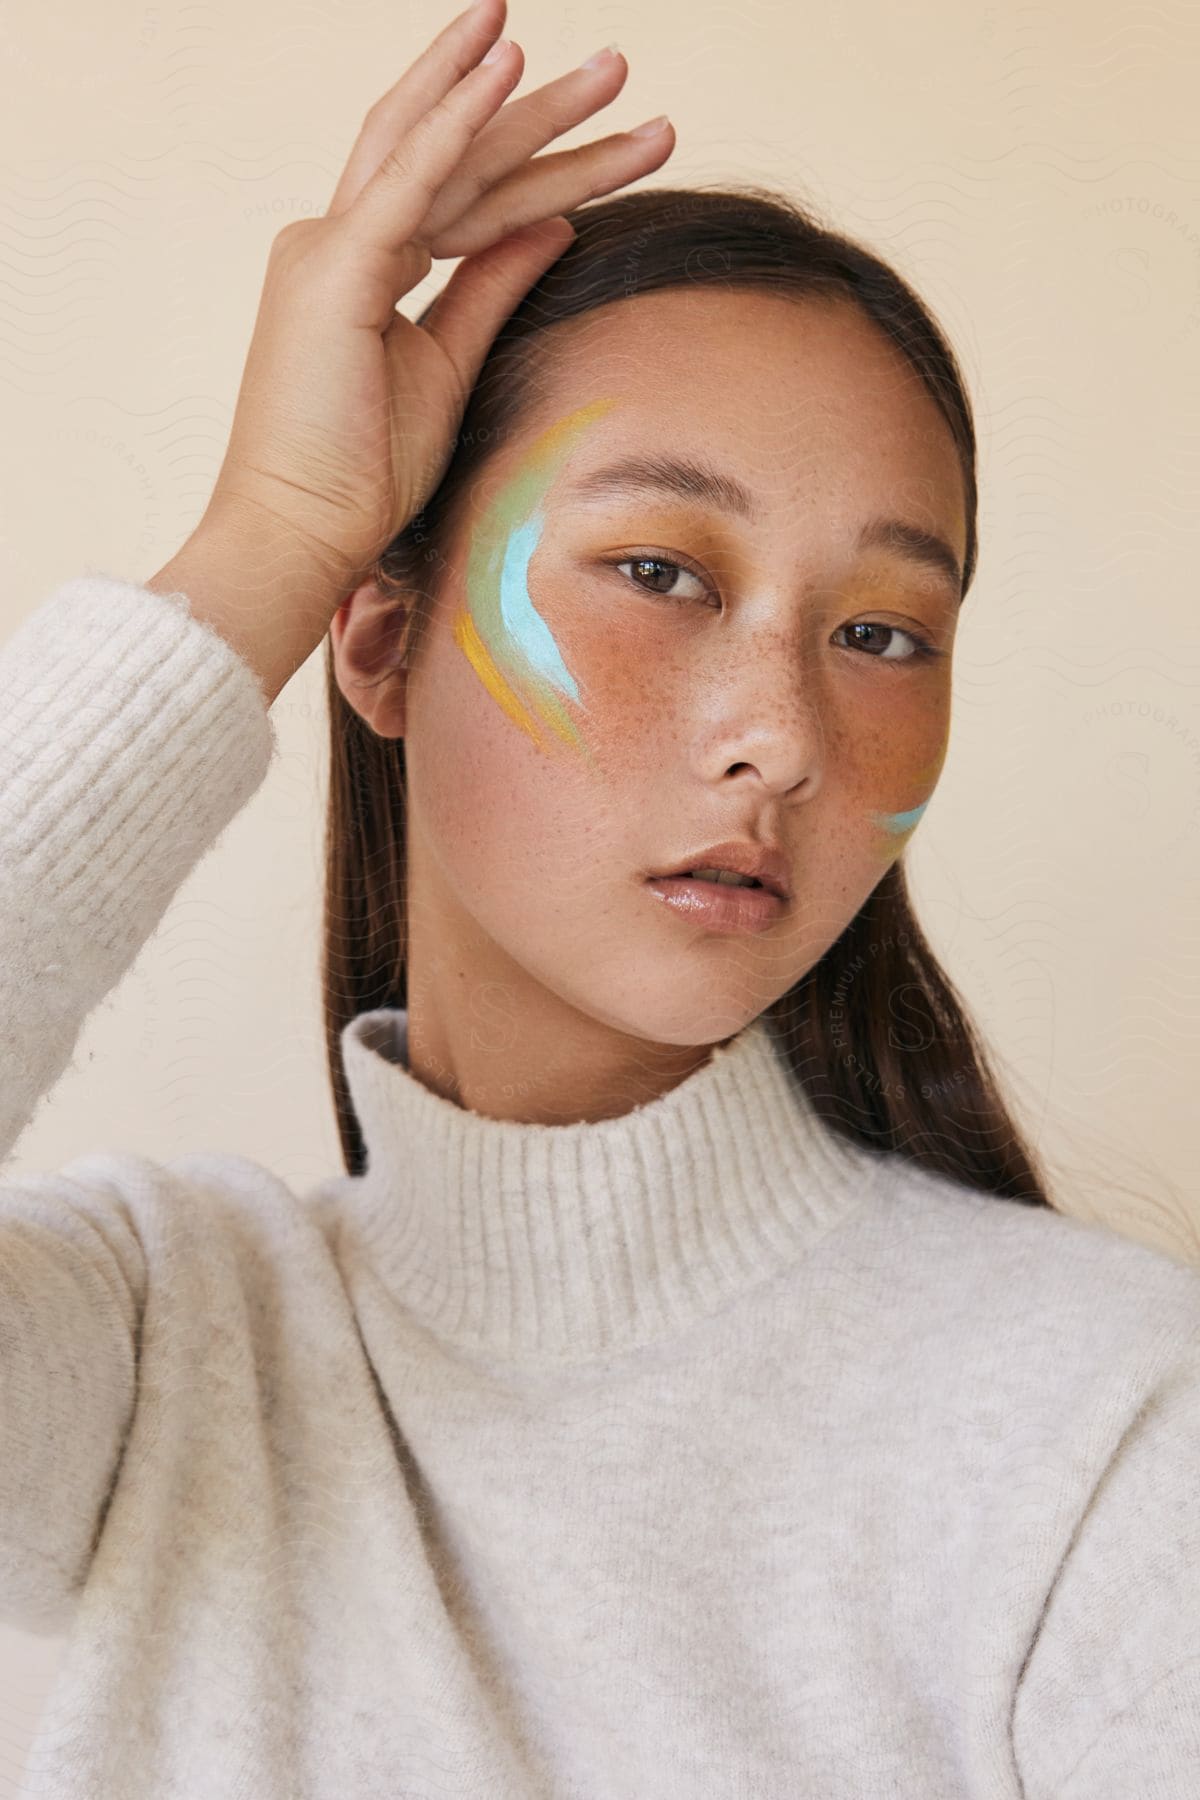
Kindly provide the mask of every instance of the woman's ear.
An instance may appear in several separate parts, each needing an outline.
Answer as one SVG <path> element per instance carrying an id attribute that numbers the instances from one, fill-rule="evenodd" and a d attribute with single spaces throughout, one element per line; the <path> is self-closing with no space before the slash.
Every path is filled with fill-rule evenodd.
<path id="1" fill-rule="evenodd" d="M 407 670 L 403 662 L 410 612 L 404 595 L 383 593 L 373 578 L 366 579 L 342 602 L 330 626 L 336 681 L 346 701 L 380 737 L 391 738 L 404 736 Z"/>

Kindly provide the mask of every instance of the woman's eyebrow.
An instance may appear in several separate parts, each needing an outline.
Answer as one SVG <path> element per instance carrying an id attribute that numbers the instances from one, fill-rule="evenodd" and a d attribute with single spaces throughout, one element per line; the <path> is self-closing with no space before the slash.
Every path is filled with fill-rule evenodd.
<path id="1" fill-rule="evenodd" d="M 742 482 L 705 462 L 682 456 L 630 454 L 586 472 L 565 485 L 562 496 L 580 500 L 654 491 L 706 504 L 753 522 L 759 515 L 753 494 Z M 914 523 L 891 517 L 877 517 L 864 524 L 857 541 L 859 550 L 877 549 L 938 574 L 961 596 L 962 571 L 952 547 L 943 537 Z"/>
<path id="2" fill-rule="evenodd" d="M 665 455 L 633 455 L 623 457 L 587 472 L 565 488 L 565 493 L 575 498 L 590 498 L 625 492 L 656 491 L 703 501 L 717 508 L 751 520 L 757 517 L 757 508 L 750 490 L 736 479 L 702 462 Z"/>

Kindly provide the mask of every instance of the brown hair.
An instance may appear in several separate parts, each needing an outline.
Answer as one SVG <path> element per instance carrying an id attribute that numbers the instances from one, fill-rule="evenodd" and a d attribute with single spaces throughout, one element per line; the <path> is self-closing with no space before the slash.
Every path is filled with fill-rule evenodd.
<path id="1" fill-rule="evenodd" d="M 900 348 L 940 408 L 959 451 L 968 513 L 963 595 L 972 581 L 977 555 L 975 436 L 971 410 L 954 354 L 928 310 L 894 270 L 862 246 L 822 225 L 793 198 L 753 184 L 629 190 L 566 214 L 578 235 L 520 302 L 495 339 L 470 396 L 448 465 L 433 496 L 385 550 L 372 572 L 381 588 L 411 610 L 409 650 L 436 590 L 449 520 L 488 456 L 514 429 L 536 373 L 542 334 L 558 322 L 608 303 L 661 289 L 711 283 L 856 303 Z M 988 1194 L 1034 1206 L 1051 1206 L 1035 1163 L 1001 1097 L 994 1072 L 962 1000 L 933 954 L 911 910 L 902 857 L 893 863 L 841 935 L 808 972 L 767 1009 L 795 1077 L 828 1127 L 861 1147 L 902 1157 Z M 323 970 L 326 1046 L 346 1170 L 353 1175 L 364 1170 L 364 1146 L 347 1087 L 341 1051 L 341 1031 L 360 1011 L 407 1006 L 404 740 L 380 738 L 347 702 L 336 681 L 331 640 L 326 647 L 330 753 Z"/>

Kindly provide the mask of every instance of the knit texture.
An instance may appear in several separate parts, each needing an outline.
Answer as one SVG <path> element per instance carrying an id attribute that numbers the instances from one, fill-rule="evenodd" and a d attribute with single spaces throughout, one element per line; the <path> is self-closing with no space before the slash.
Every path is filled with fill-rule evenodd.
<path id="1" fill-rule="evenodd" d="M 408 1069 L 403 1011 L 363 1013 L 343 1033 L 349 1086 L 368 1150 L 364 1176 L 333 1175 L 302 1195 L 241 1155 L 97 1153 L 35 1178 L 2 1175 L 22 1132 L 69 1062 L 85 1018 L 132 964 L 185 878 L 267 776 L 277 745 L 264 697 L 248 666 L 176 596 L 98 574 L 63 583 L 0 649 L 0 1616 L 27 1629 L 68 1633 L 65 1660 L 26 1765 L 24 1800 L 1027 1800 L 1196 1800 L 1200 1784 L 1200 1272 L 1098 1225 L 1000 1200 L 840 1140 L 810 1110 L 765 1016 L 735 1035 L 672 1092 L 601 1122 L 546 1126 L 482 1119 L 426 1088 Z"/>

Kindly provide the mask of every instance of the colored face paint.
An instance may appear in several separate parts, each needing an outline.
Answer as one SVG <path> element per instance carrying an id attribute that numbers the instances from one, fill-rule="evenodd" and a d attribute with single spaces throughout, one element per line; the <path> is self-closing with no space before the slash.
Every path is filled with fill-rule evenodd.
<path id="1" fill-rule="evenodd" d="M 883 851 L 889 856 L 896 853 L 899 841 L 914 829 L 923 815 L 933 795 L 929 795 L 923 802 L 909 809 L 895 812 L 874 812 L 871 816 L 873 824 L 884 834 Z M 922 785 L 930 781 L 936 782 L 944 763 L 947 746 L 945 742 L 934 760 L 915 773 L 914 779 Z"/>
<path id="2" fill-rule="evenodd" d="M 580 407 L 538 435 L 472 535 L 462 601 L 453 621 L 453 637 L 494 699 L 540 749 L 545 749 L 544 727 L 595 764 L 594 759 L 571 714 L 567 701 L 586 712 L 578 687 L 547 624 L 534 607 L 528 585 L 528 568 L 544 527 L 543 499 L 584 432 L 618 402 L 605 398 Z"/>
<path id="3" fill-rule="evenodd" d="M 876 813 L 873 820 L 882 829 L 893 834 L 899 834 L 913 829 L 926 809 L 930 801 L 927 800 L 919 805 L 906 811 L 887 814 Z"/>

